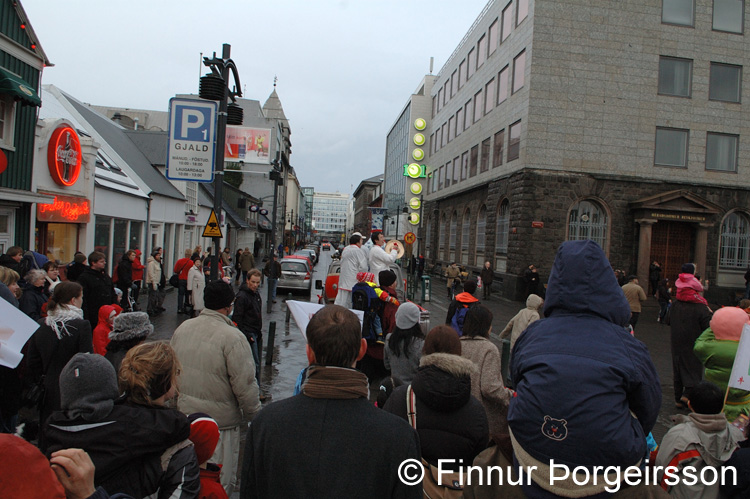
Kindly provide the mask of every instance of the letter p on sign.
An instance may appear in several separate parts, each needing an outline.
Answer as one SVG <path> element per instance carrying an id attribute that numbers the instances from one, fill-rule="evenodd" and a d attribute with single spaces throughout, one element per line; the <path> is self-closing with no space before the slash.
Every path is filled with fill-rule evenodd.
<path id="1" fill-rule="evenodd" d="M 181 138 L 188 139 L 190 129 L 200 129 L 206 120 L 200 110 L 183 108 L 182 112 L 181 129 Z"/>

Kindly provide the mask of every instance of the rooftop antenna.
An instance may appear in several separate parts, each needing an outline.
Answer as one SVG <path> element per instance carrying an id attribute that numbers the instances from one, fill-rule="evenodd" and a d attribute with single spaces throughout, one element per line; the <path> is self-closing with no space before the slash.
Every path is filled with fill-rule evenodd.
<path id="1" fill-rule="evenodd" d="M 199 79 L 202 75 L 203 67 L 203 52 L 200 52 L 199 65 Z"/>
<path id="2" fill-rule="evenodd" d="M 430 75 L 433 73 L 434 59 L 435 58 L 431 56 L 430 59 L 429 71 Z"/>
<path id="3" fill-rule="evenodd" d="M 278 79 L 276 75 L 274 77 L 274 81 L 273 86 L 275 90 L 277 83 L 277 79 Z"/>

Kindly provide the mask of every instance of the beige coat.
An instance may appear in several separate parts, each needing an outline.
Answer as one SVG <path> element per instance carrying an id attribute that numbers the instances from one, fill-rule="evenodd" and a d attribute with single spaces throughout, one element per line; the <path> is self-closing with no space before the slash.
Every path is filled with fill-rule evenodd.
<path id="1" fill-rule="evenodd" d="M 479 336 L 474 337 L 462 336 L 461 341 L 462 352 L 461 356 L 474 362 L 478 367 L 478 376 L 472 375 L 472 395 L 480 401 L 485 409 L 489 426 L 489 434 L 491 438 L 495 435 L 508 434 L 507 413 L 510 396 L 510 391 L 505 387 L 501 371 L 501 358 L 499 350 L 489 339 Z"/>
<path id="2" fill-rule="evenodd" d="M 149 256 L 147 260 L 147 266 L 146 281 L 147 287 L 150 287 L 157 290 L 159 284 L 161 280 L 161 272 L 162 274 L 161 266 L 157 260 L 153 256 Z"/>
<path id="3" fill-rule="evenodd" d="M 452 287 L 454 280 L 460 276 L 460 270 L 458 266 L 451 266 L 449 265 L 446 270 L 447 284 L 445 285 L 449 288 Z"/>
<path id="4" fill-rule="evenodd" d="M 526 308 L 518 312 L 508 323 L 500 334 L 500 338 L 506 338 L 510 333 L 510 348 L 512 349 L 519 336 L 523 333 L 530 324 L 540 319 L 539 308 L 543 301 L 541 297 L 535 294 L 530 294 L 526 301 Z"/>
<path id="5" fill-rule="evenodd" d="M 242 271 L 247 272 L 255 268 L 255 263 L 253 255 L 251 252 L 247 251 L 242 254 L 239 259 L 239 263 Z"/>
<path id="6" fill-rule="evenodd" d="M 192 292 L 191 293 L 193 308 L 194 312 L 200 312 L 205 308 L 204 303 L 204 299 L 205 277 L 201 269 L 199 269 L 194 266 L 188 271 L 187 282 L 187 290 Z"/>
<path id="7" fill-rule="evenodd" d="M 632 281 L 622 286 L 623 292 L 630 306 L 632 312 L 637 313 L 641 313 L 641 302 L 647 299 L 646 295 L 642 287 L 633 281 Z"/>
<path id="8" fill-rule="evenodd" d="M 261 409 L 258 386 L 255 377 L 255 368 L 249 343 L 243 334 L 235 327 L 230 319 L 214 310 L 204 309 L 198 317 L 184 322 L 175 330 L 171 343 L 182 365 L 179 387 L 178 408 L 186 414 L 201 412 L 208 414 L 215 420 L 221 430 L 230 429 L 239 426 L 243 419 L 252 419 Z"/>

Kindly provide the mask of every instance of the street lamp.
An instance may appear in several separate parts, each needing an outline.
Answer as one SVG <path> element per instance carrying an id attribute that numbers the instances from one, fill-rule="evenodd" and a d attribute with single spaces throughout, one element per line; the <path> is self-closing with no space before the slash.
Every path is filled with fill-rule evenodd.
<path id="1" fill-rule="evenodd" d="M 231 46 L 223 43 L 222 58 L 217 58 L 215 52 L 213 58 L 203 57 L 203 64 L 211 69 L 211 73 L 200 78 L 200 98 L 219 101 L 219 110 L 217 122 L 217 130 L 215 163 L 216 167 L 214 183 L 214 210 L 218 217 L 221 212 L 224 174 L 224 157 L 226 134 L 226 127 L 229 114 L 230 124 L 243 124 L 242 108 L 235 103 L 235 97 L 242 97 L 241 86 L 236 66 L 230 58 Z M 213 237 L 215 251 L 211 258 L 210 280 L 216 280 L 219 274 L 218 269 L 221 250 L 220 245 L 221 237 Z M 233 90 L 229 90 L 228 81 L 230 69 L 232 73 L 235 85 Z M 228 97 L 232 99 L 232 107 L 229 111 Z"/>

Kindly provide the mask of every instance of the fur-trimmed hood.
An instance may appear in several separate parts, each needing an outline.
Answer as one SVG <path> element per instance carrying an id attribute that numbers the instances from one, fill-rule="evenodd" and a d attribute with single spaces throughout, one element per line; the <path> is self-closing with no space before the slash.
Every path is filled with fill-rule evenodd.
<path id="1" fill-rule="evenodd" d="M 441 353 L 435 353 L 421 357 L 419 369 L 412 382 L 412 386 L 416 397 L 431 409 L 438 412 L 452 412 L 462 407 L 468 403 L 471 397 L 471 376 L 477 371 L 474 363 L 457 355 Z"/>

